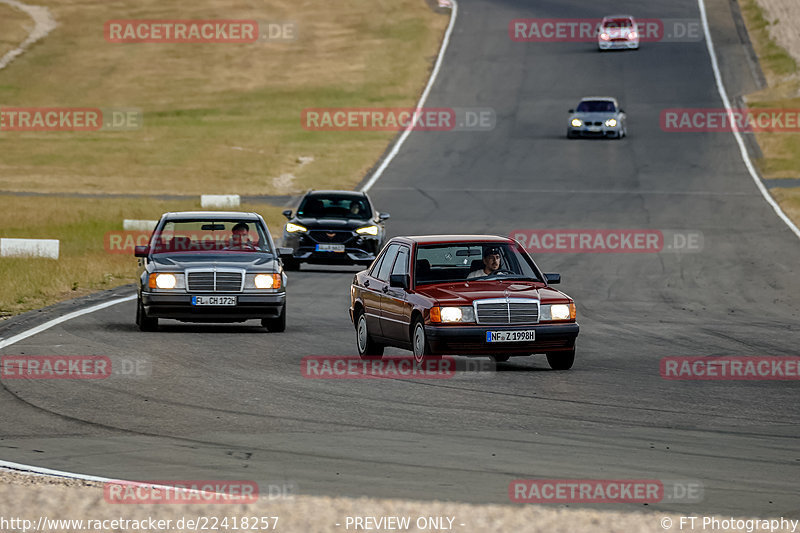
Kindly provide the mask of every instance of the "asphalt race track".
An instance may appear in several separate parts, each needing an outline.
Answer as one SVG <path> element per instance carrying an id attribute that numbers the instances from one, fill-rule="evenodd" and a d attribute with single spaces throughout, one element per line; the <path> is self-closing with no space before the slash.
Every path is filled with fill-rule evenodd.
<path id="1" fill-rule="evenodd" d="M 426 105 L 433 107 L 492 107 L 498 123 L 492 132 L 414 132 L 370 193 L 379 208 L 392 214 L 388 227 L 392 235 L 462 232 L 508 235 L 512 230 L 534 228 L 639 228 L 703 232 L 704 249 L 692 253 L 540 254 L 534 257 L 545 271 L 562 273 L 562 289 L 576 299 L 581 330 L 575 367 L 569 372 L 550 372 L 544 357 L 513 359 L 493 372 L 462 373 L 448 380 L 307 380 L 300 375 L 300 360 L 307 355 L 356 355 L 355 336 L 347 311 L 352 268 L 304 268 L 290 276 L 287 333 L 267 334 L 257 324 L 203 326 L 164 321 L 158 333 L 140 333 L 134 325 L 135 303 L 129 302 L 67 322 L 5 349 L 3 354 L 96 355 L 149 361 L 150 375 L 93 381 L 4 380 L 1 395 L 0 459 L 62 470 L 125 479 L 244 479 L 267 483 L 294 482 L 299 493 L 507 503 L 509 481 L 521 478 L 700 480 L 705 489 L 702 503 L 614 504 L 614 509 L 795 517 L 800 513 L 800 405 L 796 381 L 668 381 L 659 376 L 659 360 L 666 356 L 743 355 L 798 356 L 800 242 L 759 195 L 730 133 L 665 133 L 658 124 L 661 109 L 681 107 L 722 108 L 704 42 L 643 43 L 640 52 L 598 53 L 592 43 L 516 43 L 507 36 L 511 18 L 599 17 L 612 12 L 630 12 L 641 18 L 700 18 L 695 0 L 587 2 L 579 0 L 461 0 L 458 19 L 441 73 Z M 616 95 L 629 115 L 629 137 L 621 141 L 566 140 L 566 111 L 587 95 Z M 710 0 L 709 17 L 729 91 L 736 94 L 754 89 L 754 82 L 726 0 Z"/>

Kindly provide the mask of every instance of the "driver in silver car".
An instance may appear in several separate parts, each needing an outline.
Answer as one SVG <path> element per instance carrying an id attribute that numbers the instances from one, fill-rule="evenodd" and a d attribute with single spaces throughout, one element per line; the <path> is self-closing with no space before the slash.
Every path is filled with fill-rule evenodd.
<path id="1" fill-rule="evenodd" d="M 483 258 L 484 267 L 471 272 L 467 277 L 467 279 L 477 278 L 487 276 L 501 268 L 501 255 L 499 247 L 488 247 L 484 249 Z"/>
<path id="2" fill-rule="evenodd" d="M 249 231 L 249 227 L 245 222 L 240 222 L 233 226 L 229 249 L 251 249 L 255 247 L 250 238 Z"/>

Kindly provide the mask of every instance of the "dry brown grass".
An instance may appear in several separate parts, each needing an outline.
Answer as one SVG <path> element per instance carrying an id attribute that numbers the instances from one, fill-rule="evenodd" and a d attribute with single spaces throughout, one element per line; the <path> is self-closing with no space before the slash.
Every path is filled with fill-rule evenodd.
<path id="1" fill-rule="evenodd" d="M 106 248 L 105 234 L 110 231 L 122 231 L 122 219 L 158 219 L 165 211 L 200 210 L 200 200 L 166 201 L 147 199 L 67 199 L 47 197 L 25 197 L 2 195 L 0 199 L 0 226 L 4 237 L 60 239 L 60 256 L 58 260 L 38 258 L 0 258 L 0 316 L 7 316 L 92 292 L 134 282 L 136 278 L 137 262 L 133 255 L 110 253 Z M 239 210 L 259 212 L 264 217 L 273 234 L 278 233 L 285 219 L 280 215 L 281 208 L 259 204 L 243 204 Z"/>
<path id="2" fill-rule="evenodd" d="M 30 30 L 33 26 L 33 22 L 25 13 L 5 4 L 0 4 L 0 57 L 2 57 L 8 52 L 16 48 L 20 43 L 26 39 Z"/>
<path id="3" fill-rule="evenodd" d="M 431 11 L 423 0 L 339 0 L 332 2 L 285 0 L 199 0 L 175 2 L 156 0 L 117 0 L 113 2 L 87 2 L 80 0 L 43 0 L 60 24 L 53 32 L 0 75 L 0 99 L 6 106 L 46 106 L 135 107 L 143 110 L 144 127 L 139 131 L 78 133 L 4 133 L 4 155 L 0 168 L 0 190 L 64 192 L 144 192 L 270 194 L 302 191 L 310 187 L 353 187 L 376 161 L 394 134 L 384 132 L 348 133 L 304 131 L 300 123 L 301 111 L 310 107 L 413 106 L 426 81 L 448 19 Z M 233 19 L 290 20 L 298 23 L 299 37 L 295 42 L 240 44 L 112 44 L 104 40 L 103 25 L 108 19 Z M 314 162 L 300 167 L 297 158 L 311 156 Z M 272 180 L 291 174 L 279 183 Z"/>
<path id="4" fill-rule="evenodd" d="M 741 8 L 752 42 L 768 84 L 767 88 L 747 96 L 748 106 L 752 108 L 800 108 L 800 80 L 797 63 L 787 51 L 776 43 L 770 36 L 769 29 L 772 22 L 767 20 L 762 9 L 756 0 L 742 0 Z M 779 132 L 767 133 L 762 132 L 754 134 L 764 156 L 755 161 L 761 175 L 767 179 L 800 177 L 800 134 Z M 772 191 L 784 210 L 796 223 L 800 224 L 800 198 L 799 189 L 781 188 Z M 800 21 L 788 22 L 796 25 Z"/>
<path id="5" fill-rule="evenodd" d="M 330 3 L 305 0 L 177 0 L 116 0 L 96 3 L 83 0 L 36 0 L 48 7 L 60 26 L 0 73 L 0 102 L 4 106 L 35 107 L 136 107 L 143 111 L 144 128 L 126 132 L 2 132 L 3 156 L 0 162 L 0 191 L 77 193 L 192 194 L 289 194 L 315 188 L 352 188 L 381 155 L 395 133 L 377 132 L 346 133 L 305 131 L 300 125 L 301 110 L 312 107 L 413 107 L 426 82 L 449 17 L 431 12 L 424 0 L 339 0 Z M 157 219 L 165 210 L 200 209 L 200 201 L 162 201 L 149 199 L 67 199 L 0 195 L 0 237 L 56 238 L 62 242 L 60 259 L 0 258 L 0 315 L 15 314 L 88 292 L 134 282 L 137 267 L 133 257 L 108 254 L 102 240 L 107 231 L 120 230 L 123 218 Z M 114 44 L 104 41 L 104 22 L 117 19 L 249 19 L 296 22 L 300 35 L 296 41 L 247 44 Z M 244 205 L 241 210 L 255 210 L 264 215 L 273 232 L 279 232 L 283 221 L 279 208 L 263 205 Z M 32 24 L 24 14 L 5 17 L 8 10 L 0 4 L 0 32 Z"/>

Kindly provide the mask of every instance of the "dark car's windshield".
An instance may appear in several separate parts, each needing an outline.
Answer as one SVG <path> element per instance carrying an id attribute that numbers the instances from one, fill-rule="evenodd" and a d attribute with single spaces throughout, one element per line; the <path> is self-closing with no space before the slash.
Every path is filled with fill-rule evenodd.
<path id="1" fill-rule="evenodd" d="M 604 27 L 608 29 L 621 28 L 629 28 L 633 26 L 633 20 L 626 18 L 619 18 L 615 19 L 610 19 L 605 21 Z"/>
<path id="2" fill-rule="evenodd" d="M 580 102 L 577 108 L 577 112 L 615 112 L 616 110 L 613 102 L 606 100 L 588 100 Z"/>
<path id="3" fill-rule="evenodd" d="M 366 198 L 362 196 L 342 195 L 327 195 L 313 194 L 305 197 L 301 203 L 297 211 L 297 217 L 320 218 L 361 219 L 366 220 L 372 218 L 372 212 Z"/>
<path id="4" fill-rule="evenodd" d="M 237 252 L 249 252 L 272 253 L 269 242 L 265 234 L 265 230 L 259 222 L 252 220 L 230 219 L 232 220 L 185 220 L 167 221 L 161 230 L 155 232 L 151 240 L 151 253 L 196 252 L 210 253 Z"/>
<path id="5" fill-rule="evenodd" d="M 478 242 L 440 245 L 421 245 L 417 247 L 415 262 L 415 277 L 417 285 L 446 282 L 473 281 L 504 279 L 524 279 L 542 281 L 530 258 L 515 245 L 503 243 L 482 243 Z"/>

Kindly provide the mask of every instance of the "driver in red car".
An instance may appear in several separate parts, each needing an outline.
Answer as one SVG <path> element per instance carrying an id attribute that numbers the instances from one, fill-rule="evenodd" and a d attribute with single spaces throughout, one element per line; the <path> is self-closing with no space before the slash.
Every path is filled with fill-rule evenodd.
<path id="1" fill-rule="evenodd" d="M 501 255 L 499 247 L 488 247 L 484 249 L 483 258 L 484 267 L 471 272 L 467 277 L 467 279 L 477 278 L 487 276 L 500 269 L 501 263 Z"/>

